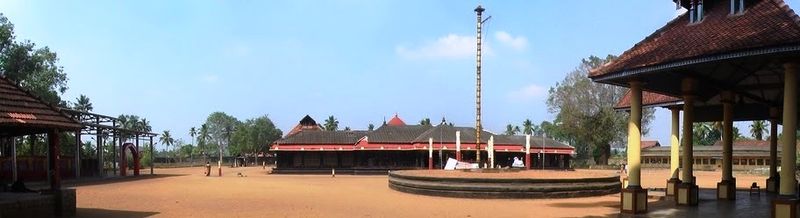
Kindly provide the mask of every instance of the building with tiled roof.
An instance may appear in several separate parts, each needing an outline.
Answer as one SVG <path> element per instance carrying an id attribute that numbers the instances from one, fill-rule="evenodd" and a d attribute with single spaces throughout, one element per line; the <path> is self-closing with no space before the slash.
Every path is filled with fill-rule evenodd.
<path id="1" fill-rule="evenodd" d="M 770 152 L 769 141 L 749 139 L 741 139 L 733 141 L 733 160 L 732 162 L 734 170 L 749 170 L 762 168 L 763 169 L 769 168 Z M 718 141 L 713 146 L 693 146 L 693 155 L 695 159 L 694 165 L 696 169 L 711 170 L 721 170 L 722 158 L 722 142 Z M 669 167 L 670 155 L 670 147 L 652 147 L 646 148 L 642 147 L 642 163 L 647 167 L 660 167 L 664 168 Z M 781 151 L 781 147 L 777 147 L 778 157 L 780 157 Z"/>
<path id="2" fill-rule="evenodd" d="M 396 114 L 390 122 L 372 131 L 322 131 L 314 128 L 302 129 L 294 134 L 290 134 L 274 143 L 270 150 L 276 152 L 277 167 L 272 172 L 281 173 L 329 173 L 332 167 L 340 173 L 379 172 L 395 169 L 405 169 L 428 168 L 428 155 L 431 148 L 436 152 L 434 163 L 438 169 L 447 158 L 455 158 L 459 148 L 464 161 L 475 160 L 476 150 L 476 130 L 471 127 L 457 127 L 444 124 L 435 126 L 425 125 L 406 125 Z M 533 155 L 532 166 L 536 168 L 544 167 L 549 168 L 568 168 L 575 151 L 574 147 L 546 138 L 532 137 L 530 151 Z M 486 160 L 486 150 L 490 137 L 494 137 L 496 164 L 508 166 L 513 157 L 523 157 L 525 153 L 525 136 L 516 136 L 496 135 L 484 130 L 481 142 L 482 159 Z M 540 158 L 544 155 L 544 161 Z"/>

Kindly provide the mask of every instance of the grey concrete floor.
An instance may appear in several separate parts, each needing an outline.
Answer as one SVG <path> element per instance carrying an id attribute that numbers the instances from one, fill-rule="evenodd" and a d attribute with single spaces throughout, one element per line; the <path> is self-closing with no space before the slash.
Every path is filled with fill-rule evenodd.
<path id="1" fill-rule="evenodd" d="M 649 213 L 634 217 L 694 217 L 701 218 L 724 217 L 742 217 L 751 218 L 770 217 L 771 213 L 770 207 L 772 199 L 776 198 L 774 194 L 768 194 L 762 191 L 759 196 L 755 194 L 751 195 L 746 191 L 737 191 L 736 201 L 720 200 L 716 200 L 716 190 L 712 189 L 701 189 L 700 194 L 700 200 L 698 206 L 675 206 L 675 199 L 671 197 L 667 197 L 662 200 L 649 203 Z"/>

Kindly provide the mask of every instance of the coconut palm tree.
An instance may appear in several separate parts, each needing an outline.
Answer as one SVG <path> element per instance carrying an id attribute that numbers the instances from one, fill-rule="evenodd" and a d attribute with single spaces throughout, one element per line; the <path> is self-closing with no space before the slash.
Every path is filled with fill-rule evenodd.
<path id="1" fill-rule="evenodd" d="M 520 130 L 519 126 L 513 126 L 512 124 L 508 124 L 506 127 L 505 135 L 515 135 L 520 132 Z"/>
<path id="2" fill-rule="evenodd" d="M 331 115 L 325 120 L 324 129 L 327 131 L 336 131 L 338 128 L 339 121 L 333 116 Z"/>
<path id="3" fill-rule="evenodd" d="M 164 130 L 159 139 L 159 141 L 167 147 L 167 150 L 169 150 L 169 146 L 171 146 L 174 142 L 175 141 L 172 137 L 169 130 Z"/>
<path id="4" fill-rule="evenodd" d="M 73 107 L 74 110 L 82 111 L 84 112 L 88 112 L 93 110 L 93 106 L 88 97 L 82 94 L 77 98 L 76 97 L 76 102 Z"/>
<path id="5" fill-rule="evenodd" d="M 523 127 L 523 133 L 527 135 L 528 134 L 533 134 L 534 130 L 534 125 L 530 119 L 526 119 L 523 123 L 522 125 Z"/>
<path id="6" fill-rule="evenodd" d="M 202 146 L 199 146 L 200 149 L 202 153 L 204 160 L 204 162 L 207 162 L 208 151 L 207 150 L 206 144 L 209 139 L 211 139 L 210 133 L 207 124 L 202 124 L 200 129 L 198 133 L 198 143 Z"/>
<path id="7" fill-rule="evenodd" d="M 767 132 L 766 126 L 764 120 L 756 120 L 751 122 L 753 123 L 750 125 L 751 131 L 750 129 L 751 136 L 755 138 L 757 140 L 763 140 L 764 133 Z"/>

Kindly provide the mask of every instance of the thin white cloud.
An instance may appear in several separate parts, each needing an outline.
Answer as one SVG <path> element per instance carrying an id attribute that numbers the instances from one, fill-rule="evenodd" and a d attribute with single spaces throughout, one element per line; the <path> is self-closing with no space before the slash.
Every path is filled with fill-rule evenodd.
<path id="1" fill-rule="evenodd" d="M 448 34 L 448 35 L 441 37 L 434 41 L 427 42 L 420 46 L 412 47 L 401 45 L 396 46 L 395 51 L 397 55 L 407 59 L 423 59 L 427 60 L 438 59 L 459 59 L 474 58 L 476 53 L 476 40 L 475 36 L 468 35 Z M 491 54 L 489 45 L 483 44 L 483 50 L 485 54 Z"/>
<path id="2" fill-rule="evenodd" d="M 513 49 L 518 51 L 522 51 L 526 49 L 528 45 L 528 41 L 526 37 L 522 36 L 517 36 L 515 37 L 508 33 L 504 31 L 499 31 L 495 33 L 495 38 L 502 44 L 509 47 L 513 48 Z"/>
<path id="3" fill-rule="evenodd" d="M 513 91 L 509 93 L 509 99 L 513 101 L 524 101 L 540 99 L 546 96 L 548 92 L 547 88 L 541 86 L 536 84 L 532 84 Z"/>

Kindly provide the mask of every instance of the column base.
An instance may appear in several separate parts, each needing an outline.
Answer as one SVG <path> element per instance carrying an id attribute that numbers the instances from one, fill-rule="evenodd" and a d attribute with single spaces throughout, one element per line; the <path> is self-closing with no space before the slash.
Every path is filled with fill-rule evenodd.
<path id="1" fill-rule="evenodd" d="M 779 196 L 772 201 L 771 215 L 775 218 L 793 218 L 797 217 L 798 213 L 797 214 L 798 208 L 798 200 L 796 196 L 783 196 Z"/>
<path id="2" fill-rule="evenodd" d="M 780 176 L 778 175 L 777 175 L 769 177 L 766 181 L 766 192 L 771 193 L 778 193 L 778 191 L 780 183 Z"/>
<path id="3" fill-rule="evenodd" d="M 681 180 L 677 178 L 672 178 L 668 180 L 667 181 L 666 191 L 665 195 L 668 196 L 674 196 L 676 192 L 677 188 L 677 185 L 681 183 Z"/>
<path id="4" fill-rule="evenodd" d="M 724 180 L 720 181 L 717 185 L 717 199 L 722 200 L 735 200 L 736 198 L 736 180 L 737 179 L 733 178 L 730 180 Z"/>
<path id="5" fill-rule="evenodd" d="M 628 214 L 635 214 L 646 213 L 648 209 L 647 200 L 647 195 L 648 191 L 639 187 L 629 187 L 622 189 L 621 196 L 621 212 Z"/>
<path id="6" fill-rule="evenodd" d="M 675 197 L 677 206 L 678 205 L 697 206 L 699 201 L 699 190 L 698 186 L 692 183 L 682 183 L 677 186 L 676 193 Z"/>

